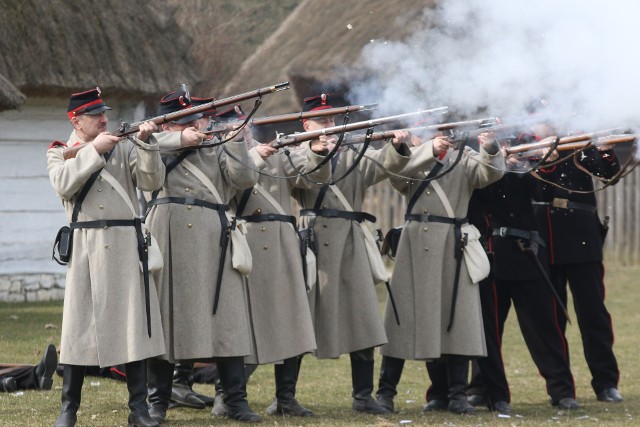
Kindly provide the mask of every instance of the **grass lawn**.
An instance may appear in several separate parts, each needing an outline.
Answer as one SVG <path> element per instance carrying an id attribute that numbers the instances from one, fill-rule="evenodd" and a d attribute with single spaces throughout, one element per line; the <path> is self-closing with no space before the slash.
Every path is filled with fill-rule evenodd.
<path id="1" fill-rule="evenodd" d="M 251 378 L 248 388 L 248 395 L 251 406 L 264 417 L 263 425 L 291 426 L 378 426 L 411 425 L 470 426 L 487 425 L 516 426 L 552 425 L 603 426 L 640 425 L 640 361 L 638 357 L 640 346 L 640 294 L 636 289 L 640 268 L 607 266 L 607 303 L 613 319 L 616 335 L 615 350 L 621 373 L 620 390 L 625 400 L 622 404 L 605 404 L 596 401 L 590 385 L 591 376 L 585 363 L 575 313 L 570 309 L 574 325 L 568 327 L 568 337 L 572 358 L 572 367 L 581 409 L 568 413 L 551 407 L 545 392 L 544 383 L 532 362 L 519 331 L 515 316 L 511 316 L 506 327 L 503 352 L 512 394 L 513 417 L 502 419 L 482 408 L 476 416 L 459 416 L 445 413 L 422 415 L 421 409 L 428 382 L 424 363 L 407 362 L 395 406 L 400 412 L 388 417 L 356 414 L 351 410 L 349 357 L 344 356 L 338 360 L 318 360 L 310 356 L 304 358 L 298 388 L 298 399 L 317 414 L 313 419 L 270 417 L 263 412 L 274 396 L 273 366 L 260 366 Z M 37 363 L 47 343 L 59 344 L 63 302 L 42 303 L 0 304 L 0 362 Z M 79 414 L 78 426 L 125 426 L 128 413 L 126 385 L 109 379 L 87 377 L 83 390 L 83 400 Z M 13 394 L 0 393 L 0 426 L 52 426 L 59 412 L 61 379 L 56 376 L 52 392 L 27 391 Z M 223 419 L 211 419 L 207 410 L 176 409 L 168 411 L 168 426 L 221 426 L 242 424 Z M 212 386 L 196 385 L 198 392 L 213 394 Z M 379 297 L 383 302 L 385 290 L 380 286 Z M 379 355 L 376 355 L 376 373 L 379 368 Z"/>

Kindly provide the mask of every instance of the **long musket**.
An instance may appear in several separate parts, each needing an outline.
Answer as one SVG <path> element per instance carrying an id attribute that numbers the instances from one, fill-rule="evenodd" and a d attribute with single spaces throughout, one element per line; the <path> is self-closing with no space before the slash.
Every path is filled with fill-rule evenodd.
<path id="1" fill-rule="evenodd" d="M 138 132 L 140 125 L 147 121 L 151 121 L 158 125 L 184 117 L 220 107 L 241 102 L 246 100 L 289 89 L 289 82 L 283 82 L 277 84 L 221 99 L 217 100 L 171 113 L 158 116 L 150 119 L 137 122 L 131 124 L 123 123 L 118 131 L 112 135 L 123 137 Z M 64 158 L 67 160 L 75 157 L 80 149 L 84 148 L 89 143 L 84 143 L 76 146 L 64 149 Z"/>
<path id="2" fill-rule="evenodd" d="M 364 111 L 373 110 L 377 109 L 378 104 L 371 104 L 367 105 L 353 105 L 349 106 L 332 108 L 321 110 L 285 114 L 260 118 L 253 118 L 248 121 L 247 125 L 259 126 L 295 121 L 299 121 L 321 117 Z M 245 121 L 239 120 L 220 124 L 212 120 L 211 124 L 203 133 L 208 134 L 221 132 L 225 132 L 231 130 L 235 127 L 242 125 Z"/>
<path id="3" fill-rule="evenodd" d="M 490 117 L 491 118 L 475 119 L 466 121 L 452 122 L 416 127 L 399 129 L 397 130 L 412 132 L 433 132 L 455 130 L 465 129 L 469 128 L 475 131 L 486 132 L 495 131 L 498 127 L 501 129 L 507 129 L 507 125 L 494 125 L 496 118 Z M 394 138 L 396 130 L 389 130 L 387 131 L 375 132 L 371 134 L 370 139 L 375 141 Z M 352 145 L 364 143 L 366 136 L 361 134 L 355 135 L 346 134 L 343 145 Z M 509 124 L 509 129 L 514 127 Z M 472 129 L 474 128 L 482 128 L 480 129 Z"/>
<path id="4" fill-rule="evenodd" d="M 434 109 L 422 110 L 417 112 L 409 113 L 352 123 L 345 125 L 331 127 L 318 130 L 285 135 L 279 134 L 273 146 L 279 148 L 290 145 L 297 144 L 301 142 L 316 139 L 323 135 L 333 135 L 349 131 L 365 129 L 384 124 L 399 122 L 412 117 L 428 115 L 443 114 L 447 113 L 447 107 L 439 107 Z"/>
<path id="5" fill-rule="evenodd" d="M 562 137 L 555 141 L 538 142 L 526 144 L 522 144 L 517 146 L 508 148 L 506 151 L 506 155 L 523 153 L 533 151 L 555 146 L 559 149 L 564 144 L 584 142 L 586 144 L 590 140 L 609 135 L 620 130 L 618 129 L 610 129 L 601 131 L 569 136 Z"/>

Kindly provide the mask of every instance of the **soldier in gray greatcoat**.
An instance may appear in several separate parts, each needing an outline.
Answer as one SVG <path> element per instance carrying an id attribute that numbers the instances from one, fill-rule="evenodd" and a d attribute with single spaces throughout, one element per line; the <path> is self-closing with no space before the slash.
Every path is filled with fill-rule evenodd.
<path id="1" fill-rule="evenodd" d="M 310 189 L 330 180 L 330 169 L 328 164 L 318 168 L 326 153 L 326 148 L 320 143 L 310 146 L 304 143 L 304 148 L 286 149 L 279 152 L 276 148 L 253 140 L 250 144 L 250 153 L 261 174 L 257 184 L 236 196 L 237 216 L 247 222 L 247 238 L 253 257 L 253 268 L 248 278 L 249 302 L 252 330 L 252 355 L 244 360 L 249 365 L 275 363 L 276 400 L 266 409 L 269 415 L 313 416 L 313 412 L 299 404 L 295 397 L 295 392 L 298 375 L 298 356 L 316 350 L 316 344 L 305 284 L 303 262 L 297 230 L 297 224 L 292 208 L 291 193 L 295 188 Z M 222 122 L 232 119 L 239 120 L 243 118 L 241 110 L 236 107 L 219 113 L 216 120 Z M 313 170 L 308 176 L 301 175 Z"/>
<path id="2" fill-rule="evenodd" d="M 73 250 L 68 266 L 64 303 L 60 359 L 64 367 L 61 414 L 55 426 L 73 426 L 76 422 L 86 365 L 110 366 L 125 363 L 129 393 L 129 425 L 150 426 L 158 425 L 149 416 L 146 403 L 147 388 L 144 360 L 165 353 L 165 345 L 157 294 L 153 281 L 143 265 L 146 261 L 146 241 L 138 215 L 136 187 L 151 192 L 162 185 L 164 166 L 157 151 L 142 149 L 156 144 L 152 134 L 158 127 L 149 121 L 140 126 L 135 147 L 129 140 L 107 133 L 106 106 L 98 88 L 71 95 L 67 114 L 74 129 L 67 143 L 54 142 L 47 153 L 48 171 L 52 186 L 61 199 L 71 223 Z M 82 147 L 73 158 L 65 159 L 65 151 L 72 146 Z M 110 178 L 116 181 L 119 191 L 109 182 Z"/>
<path id="3" fill-rule="evenodd" d="M 247 402 L 243 357 L 250 355 L 250 329 L 247 302 L 246 285 L 240 272 L 232 267 L 232 247 L 228 239 L 233 222 L 228 214 L 229 203 L 235 192 L 255 185 L 257 177 L 244 140 L 227 142 L 223 145 L 200 149 L 182 150 L 180 154 L 170 154 L 165 158 L 167 171 L 164 183 L 160 191 L 152 195 L 147 221 L 158 242 L 166 261 L 165 267 L 159 272 L 156 282 L 160 299 L 167 350 L 163 360 L 149 360 L 149 389 L 150 413 L 157 420 L 164 421 L 170 397 L 174 362 L 179 361 L 216 361 L 230 417 L 240 421 L 257 421 L 261 418 L 251 410 Z M 173 150 L 199 144 L 207 136 L 194 129 L 199 113 L 163 125 L 164 132 L 156 136 L 162 150 Z M 191 107 L 191 102 L 184 90 L 167 94 L 161 101 L 159 115 Z M 187 132 L 193 132 L 195 139 L 184 138 Z M 242 132 L 237 138 L 245 138 Z"/>
<path id="4" fill-rule="evenodd" d="M 358 154 L 355 146 L 339 152 L 332 160 L 333 180 L 346 176 L 334 185 L 342 193 L 352 209 L 347 209 L 332 188 L 296 189 L 294 193 L 301 207 L 301 217 L 303 225 L 314 228 L 317 249 L 318 283 L 310 292 L 309 299 L 316 337 L 318 358 L 337 358 L 342 354 L 350 353 L 353 391 L 352 409 L 361 412 L 384 414 L 390 412 L 383 408 L 372 398 L 374 363 L 374 348 L 383 344 L 387 341 L 379 309 L 371 267 L 366 250 L 364 233 L 359 223 L 369 219 L 375 221 L 375 217 L 362 211 L 363 203 L 367 188 L 387 178 L 387 170 L 400 171 L 409 159 L 410 152 L 404 142 L 408 135 L 402 135 L 380 150 L 367 149 L 366 154 L 352 172 L 345 176 Z M 304 111 L 331 108 L 329 96 L 323 95 L 305 99 Z M 302 122 L 306 131 L 316 130 L 336 125 L 332 117 L 323 117 Z M 322 135 L 319 140 L 330 149 L 335 140 Z"/>
<path id="5" fill-rule="evenodd" d="M 504 160 L 492 134 L 480 134 L 480 153 L 466 147 L 459 163 L 445 175 L 433 181 L 426 188 L 420 184 L 439 161 L 442 166 L 441 171 L 448 171 L 459 151 L 449 150 L 452 146 L 446 138 L 438 137 L 412 149 L 411 160 L 399 174 L 390 179 L 394 188 L 406 196 L 409 205 L 404 227 L 399 241 L 391 284 L 401 319 L 400 326 L 396 323 L 388 300 L 386 308 L 385 327 L 389 341 L 381 350 L 383 357 L 377 394 L 379 403 L 391 410 L 405 359 L 430 361 L 441 359 L 443 363 L 427 364 L 430 376 L 440 395 L 428 394 L 429 403 L 424 410 L 445 409 L 458 413 L 471 413 L 476 409 L 468 403 L 465 390 L 467 379 L 469 357 L 485 357 L 486 351 L 478 285 L 471 279 L 459 245 L 464 238 L 460 230 L 466 223 L 467 210 L 472 191 L 498 180 L 504 173 Z"/>

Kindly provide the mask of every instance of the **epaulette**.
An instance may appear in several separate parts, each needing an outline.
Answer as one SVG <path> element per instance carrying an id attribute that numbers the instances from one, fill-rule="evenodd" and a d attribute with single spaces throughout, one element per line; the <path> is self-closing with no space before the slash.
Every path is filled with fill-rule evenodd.
<path id="1" fill-rule="evenodd" d="M 62 147 L 66 148 L 66 144 L 60 141 L 53 141 L 49 147 L 49 149 L 60 147 Z"/>

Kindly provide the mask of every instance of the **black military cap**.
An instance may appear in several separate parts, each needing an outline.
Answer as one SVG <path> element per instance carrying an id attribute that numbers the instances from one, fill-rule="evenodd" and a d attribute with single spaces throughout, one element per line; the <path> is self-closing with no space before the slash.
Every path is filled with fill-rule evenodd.
<path id="1" fill-rule="evenodd" d="M 192 102 L 185 91 L 179 90 L 181 91 L 170 92 L 161 99 L 159 108 L 158 109 L 158 115 L 163 115 L 183 110 L 192 107 Z M 204 116 L 200 113 L 194 113 L 196 114 L 191 114 L 176 120 L 172 120 L 171 122 L 177 124 L 186 124 L 196 120 Z"/>
<path id="2" fill-rule="evenodd" d="M 191 101 L 193 106 L 198 106 L 209 103 L 214 101 L 214 97 L 208 98 L 203 98 L 191 97 Z M 204 117 L 214 117 L 217 113 L 216 109 L 214 108 L 210 108 L 212 109 L 206 110 L 201 112 L 203 118 Z"/>
<path id="3" fill-rule="evenodd" d="M 221 122 L 227 122 L 237 120 L 242 120 L 246 119 L 246 116 L 240 105 L 236 105 L 236 106 L 226 109 L 216 114 L 216 121 Z"/>
<path id="4" fill-rule="evenodd" d="M 91 115 L 96 115 L 108 110 L 112 109 L 106 105 L 101 97 L 101 92 L 98 86 L 96 88 L 83 92 L 72 94 L 69 101 L 68 110 L 68 119 L 84 114 Z"/>
<path id="5" fill-rule="evenodd" d="M 303 112 L 313 111 L 333 108 L 330 104 L 334 99 L 333 95 L 325 94 L 323 94 L 316 96 L 305 98 L 303 101 Z"/>

